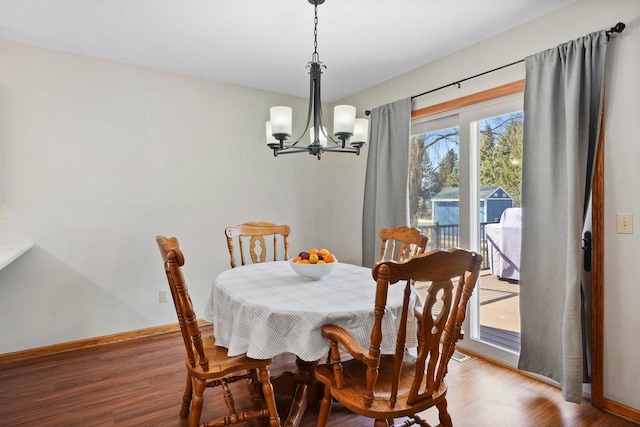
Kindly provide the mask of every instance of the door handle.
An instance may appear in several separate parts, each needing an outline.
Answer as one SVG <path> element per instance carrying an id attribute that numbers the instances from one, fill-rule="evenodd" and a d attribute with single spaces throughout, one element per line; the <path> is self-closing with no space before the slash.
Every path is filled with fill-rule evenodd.
<path id="1" fill-rule="evenodd" d="M 583 247 L 582 245 L 584 259 L 583 263 L 585 271 L 590 272 L 591 270 L 591 264 L 592 242 L 592 235 L 590 231 L 585 231 L 583 237 Z"/>

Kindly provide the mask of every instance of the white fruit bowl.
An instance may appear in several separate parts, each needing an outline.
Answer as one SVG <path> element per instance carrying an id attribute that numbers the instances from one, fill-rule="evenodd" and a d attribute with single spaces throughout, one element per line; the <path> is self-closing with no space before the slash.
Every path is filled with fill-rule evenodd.
<path id="1" fill-rule="evenodd" d="M 291 259 L 289 262 L 292 269 L 298 274 L 306 278 L 314 280 L 318 280 L 326 275 L 331 273 L 335 268 L 338 262 L 337 260 L 333 262 L 324 264 L 308 264 L 296 263 Z"/>

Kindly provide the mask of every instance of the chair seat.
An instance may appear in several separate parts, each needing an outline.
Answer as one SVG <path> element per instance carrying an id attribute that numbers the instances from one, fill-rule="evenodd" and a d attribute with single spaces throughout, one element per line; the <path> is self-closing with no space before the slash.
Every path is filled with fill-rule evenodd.
<path id="1" fill-rule="evenodd" d="M 205 354 L 209 361 L 209 369 L 205 372 L 197 362 L 195 367 L 191 366 L 188 356 L 186 356 L 186 364 L 189 371 L 199 377 L 209 379 L 216 379 L 241 370 L 257 369 L 271 364 L 272 359 L 254 359 L 247 357 L 245 354 L 229 357 L 227 348 L 216 345 L 214 337 L 210 336 L 203 339 L 203 346 Z"/>
<path id="2" fill-rule="evenodd" d="M 405 353 L 400 382 L 398 388 L 397 402 L 393 408 L 390 407 L 390 386 L 393 376 L 394 356 L 382 356 L 380 360 L 379 374 L 374 391 L 375 396 L 372 404 L 368 409 L 364 405 L 364 396 L 367 383 L 362 379 L 366 377 L 366 365 L 355 359 L 342 363 L 344 384 L 342 388 L 337 388 L 333 368 L 330 363 L 318 366 L 315 373 L 317 380 L 331 387 L 331 395 L 352 412 L 371 418 L 380 418 L 380 414 L 388 414 L 392 408 L 395 417 L 409 416 L 436 405 L 445 398 L 447 390 L 447 384 L 443 381 L 438 389 L 431 398 L 427 398 L 410 405 L 406 403 L 412 383 L 413 373 L 415 369 L 415 357 Z"/>

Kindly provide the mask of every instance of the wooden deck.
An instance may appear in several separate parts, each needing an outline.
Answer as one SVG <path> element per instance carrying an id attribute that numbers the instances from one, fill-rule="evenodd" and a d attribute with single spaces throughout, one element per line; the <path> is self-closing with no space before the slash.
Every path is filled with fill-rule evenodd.
<path id="1" fill-rule="evenodd" d="M 491 274 L 489 269 L 481 271 L 479 287 L 480 295 L 480 339 L 487 342 L 514 352 L 519 352 L 520 348 L 519 286 L 520 284 L 502 280 Z M 418 284 L 416 287 L 420 298 L 424 299 L 426 286 Z"/>
<path id="2" fill-rule="evenodd" d="M 480 326 L 481 340 L 518 353 L 520 349 L 520 327 L 519 302 L 520 284 L 508 281 L 504 281 L 491 274 L 489 270 L 484 270 L 480 279 Z"/>

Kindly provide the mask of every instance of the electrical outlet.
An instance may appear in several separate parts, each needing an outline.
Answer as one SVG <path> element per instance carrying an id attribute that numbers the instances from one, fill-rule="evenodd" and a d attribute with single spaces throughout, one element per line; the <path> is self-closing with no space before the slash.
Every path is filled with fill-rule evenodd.
<path id="1" fill-rule="evenodd" d="M 164 303 L 168 302 L 168 290 L 160 290 L 159 293 L 159 303 Z"/>
<path id="2" fill-rule="evenodd" d="M 617 223 L 617 234 L 633 234 L 633 218 L 632 214 L 628 213 L 621 213 L 616 215 Z"/>

